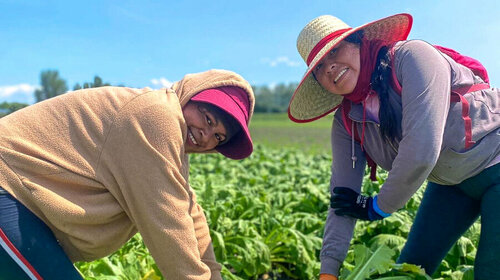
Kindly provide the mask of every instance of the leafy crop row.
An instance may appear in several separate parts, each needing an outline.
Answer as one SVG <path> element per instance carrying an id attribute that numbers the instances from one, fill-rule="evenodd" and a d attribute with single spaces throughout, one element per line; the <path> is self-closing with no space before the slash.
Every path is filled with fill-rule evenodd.
<path id="1" fill-rule="evenodd" d="M 248 159 L 241 161 L 230 161 L 218 155 L 192 155 L 190 181 L 198 196 L 198 201 L 205 211 L 209 225 L 217 259 L 223 266 L 223 278 L 228 279 L 317 279 L 319 272 L 319 255 L 323 230 L 329 202 L 329 189 L 331 155 L 309 155 L 294 149 L 270 149 L 258 145 L 253 155 Z M 340 279 L 431 279 L 421 269 L 412 265 L 397 265 L 393 263 L 404 245 L 423 192 L 423 187 L 403 209 L 381 221 L 370 223 L 358 221 L 351 248 L 342 269 Z M 86 279 L 162 279 L 157 268 L 138 234 L 118 252 L 95 262 L 76 264 Z M 479 235 L 479 227 L 476 223 L 454 246 L 434 276 L 441 279 L 473 279 L 473 262 Z M 383 182 L 386 174 L 380 173 L 378 182 L 365 181 L 363 189 L 367 193 L 376 193 Z"/>

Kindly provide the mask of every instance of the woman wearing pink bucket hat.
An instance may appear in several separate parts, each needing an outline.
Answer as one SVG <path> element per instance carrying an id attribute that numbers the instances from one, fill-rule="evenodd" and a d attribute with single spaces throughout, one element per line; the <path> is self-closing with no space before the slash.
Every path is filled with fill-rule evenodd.
<path id="1" fill-rule="evenodd" d="M 382 219 L 401 209 L 427 178 L 428 184 L 415 221 L 398 261 L 421 265 L 428 274 L 433 274 L 450 248 L 476 219 L 481 215 L 482 231 L 475 261 L 475 279 L 500 279 L 500 259 L 496 256 L 500 250 L 500 208 L 496 205 L 500 199 L 500 120 L 499 89 L 490 88 L 486 71 L 479 62 L 449 49 L 432 45 L 420 40 L 405 41 L 412 27 L 412 17 L 408 14 L 396 14 L 353 29 L 334 16 L 321 16 L 308 23 L 298 36 L 297 47 L 308 68 L 291 99 L 288 110 L 289 118 L 296 122 L 310 122 L 335 111 L 332 132 L 332 158 L 331 201 L 325 228 L 321 258 L 321 279 L 336 279 L 341 265 L 346 255 L 357 219 L 372 221 Z M 390 172 L 379 192 L 373 197 L 360 194 L 366 164 L 371 167 L 371 178 L 375 179 L 375 169 L 377 165 Z"/>
<path id="2" fill-rule="evenodd" d="M 113 253 L 135 234 L 139 232 L 165 279 L 221 279 L 221 267 L 216 261 L 205 216 L 188 181 L 189 170 L 188 153 L 219 152 L 230 159 L 244 159 L 252 153 L 252 142 L 248 129 L 255 102 L 251 86 L 239 74 L 223 70 L 212 70 L 200 73 L 189 74 L 170 88 L 158 90 L 117 87 L 105 87 L 71 92 L 31 106 L 0 119 L 0 279 L 82 279 L 72 262 L 93 260 Z"/>

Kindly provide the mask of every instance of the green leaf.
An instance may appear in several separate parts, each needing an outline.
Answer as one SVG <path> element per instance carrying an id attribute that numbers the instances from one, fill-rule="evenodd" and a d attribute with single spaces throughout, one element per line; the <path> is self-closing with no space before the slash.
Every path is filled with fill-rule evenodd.
<path id="1" fill-rule="evenodd" d="M 376 271 L 380 274 L 385 272 L 390 269 L 393 262 L 391 257 L 394 255 L 394 251 L 389 248 L 385 246 L 378 247 L 373 254 L 366 246 L 357 244 L 359 245 L 354 245 L 355 265 L 356 266 L 353 272 L 349 276 L 346 280 L 358 280 L 367 279 L 370 275 L 372 273 Z"/>
<path id="2" fill-rule="evenodd" d="M 375 278 L 378 280 L 411 280 L 415 279 L 414 277 L 406 276 L 391 276 L 387 277 Z"/>
<path id="3" fill-rule="evenodd" d="M 403 237 L 397 235 L 391 234 L 378 234 L 369 241 L 370 248 L 374 249 L 379 247 L 383 245 L 387 246 L 392 249 L 396 248 L 400 248 L 406 243 L 406 239 Z"/>
<path id="4" fill-rule="evenodd" d="M 407 272 L 419 275 L 426 275 L 425 270 L 419 266 L 413 264 L 403 263 L 401 264 L 395 264 L 394 263 L 393 268 L 403 272 Z"/>

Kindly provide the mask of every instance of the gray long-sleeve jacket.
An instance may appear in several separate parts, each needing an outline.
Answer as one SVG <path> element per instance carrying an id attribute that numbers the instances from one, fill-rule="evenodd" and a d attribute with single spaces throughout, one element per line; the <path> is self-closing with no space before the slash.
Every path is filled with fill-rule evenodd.
<path id="1" fill-rule="evenodd" d="M 450 89 L 482 82 L 469 69 L 441 53 L 424 41 L 414 40 L 398 43 L 395 47 L 393 64 L 397 78 L 403 89 L 400 96 L 394 91 L 390 91 L 389 100 L 396 109 L 396 113 L 401 122 L 401 135 L 394 145 L 387 144 L 381 136 L 378 123 L 367 118 L 365 123 L 364 144 L 366 151 L 378 165 L 389 172 L 388 176 L 378 195 L 378 204 L 381 210 L 387 213 L 391 213 L 403 207 L 409 199 L 426 180 L 446 185 L 453 185 L 477 174 L 500 158 L 500 89 L 481 90 L 464 95 L 470 105 L 470 116 L 472 120 L 472 140 L 477 142 L 472 148 L 465 150 L 465 130 L 462 118 L 462 103 L 450 103 Z M 349 187 L 360 193 L 365 167 L 365 157 L 358 142 L 354 142 L 354 151 L 351 150 L 352 139 L 344 127 L 340 109 L 335 114 L 332 127 L 332 154 L 333 158 L 330 191 L 337 186 Z M 347 253 L 355 224 L 355 218 L 337 216 L 330 208 L 326 222 L 321 257 L 321 272 L 336 275 Z M 362 131 L 363 109 L 360 104 L 354 104 L 349 114 L 360 136 Z M 354 169 L 351 158 L 353 151 L 358 160 Z"/>

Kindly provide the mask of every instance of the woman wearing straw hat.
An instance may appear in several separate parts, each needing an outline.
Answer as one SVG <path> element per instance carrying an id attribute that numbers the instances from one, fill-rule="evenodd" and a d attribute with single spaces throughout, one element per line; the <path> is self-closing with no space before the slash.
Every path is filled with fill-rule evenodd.
<path id="1" fill-rule="evenodd" d="M 334 16 L 321 16 L 308 23 L 298 36 L 297 47 L 308 68 L 290 102 L 288 111 L 290 119 L 296 122 L 309 122 L 325 116 L 336 109 L 332 127 L 332 152 L 331 207 L 326 221 L 321 259 L 321 279 L 335 279 L 348 250 L 356 219 L 372 221 L 382 219 L 401 208 L 427 178 L 428 185 L 408 239 L 398 261 L 421 265 L 430 275 L 434 272 L 450 248 L 480 215 L 482 230 L 475 263 L 475 278 L 480 279 L 500 279 L 498 253 L 500 249 L 500 208 L 496 206 L 500 200 L 500 118 L 499 89 L 492 89 L 477 75 L 428 43 L 419 40 L 405 41 L 411 29 L 412 17 L 407 14 L 397 14 L 353 29 Z M 387 179 L 376 196 L 368 197 L 360 194 L 366 162 L 374 162 L 389 172 Z M 451 92 L 462 92 L 459 102 L 450 101 Z"/>
<path id="2" fill-rule="evenodd" d="M 105 87 L 71 92 L 28 107 L 0 119 L 0 246 L 0 279 L 82 279 L 71 262 L 93 260 L 108 255 L 117 250 L 136 233 L 140 232 L 146 245 L 166 279 L 221 279 L 220 265 L 216 262 L 205 217 L 188 182 L 188 153 L 219 152 L 230 159 L 242 159 L 249 156 L 253 149 L 248 127 L 254 106 L 254 96 L 251 86 L 240 75 L 224 70 L 211 70 L 206 72 L 187 75 L 169 89 L 154 90 L 117 87 Z"/>

